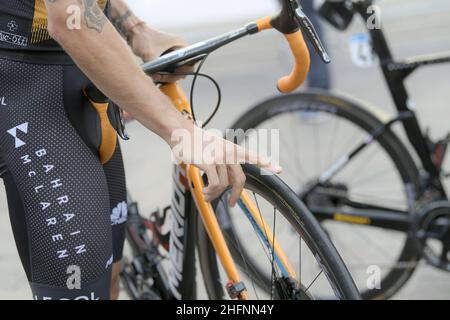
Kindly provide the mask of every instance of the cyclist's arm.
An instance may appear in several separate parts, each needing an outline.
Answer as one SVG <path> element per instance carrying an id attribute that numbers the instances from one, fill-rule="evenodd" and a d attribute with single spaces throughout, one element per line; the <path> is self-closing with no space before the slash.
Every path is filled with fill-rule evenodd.
<path id="1" fill-rule="evenodd" d="M 100 9 L 95 0 L 81 0 L 81 24 L 79 28 L 71 29 L 67 27 L 68 10 L 69 6 L 79 6 L 79 2 L 75 0 L 47 0 L 48 23 L 49 33 L 64 49 L 73 59 L 80 68 L 99 89 L 149 129 L 161 136 L 170 145 L 172 132 L 178 128 L 184 128 L 192 132 L 194 126 L 172 107 L 170 101 L 157 89 L 152 80 L 140 68 L 135 58 L 118 33 Z"/>
<path id="2" fill-rule="evenodd" d="M 111 4 L 111 21 L 118 31 L 125 37 L 129 31 L 141 21 L 138 16 L 137 17 L 134 13 L 130 8 L 125 1 L 121 0 L 110 0 Z"/>
<path id="3" fill-rule="evenodd" d="M 111 21 L 123 38 L 125 38 L 135 55 L 139 57 L 145 62 L 153 60 L 159 57 L 166 52 L 184 47 L 188 44 L 183 39 L 176 35 L 163 32 L 154 29 L 149 26 L 140 19 L 123 0 L 111 0 Z M 155 81 L 166 82 L 174 82 L 183 77 L 177 76 L 155 74 L 151 76 Z M 191 72 L 193 68 L 189 66 L 185 66 L 176 71 L 183 73 Z"/>
<path id="4" fill-rule="evenodd" d="M 176 147 L 176 142 L 171 139 L 176 130 L 183 129 L 190 135 L 191 143 L 193 138 L 204 135 L 201 129 L 194 126 L 192 122 L 183 117 L 171 104 L 168 98 L 159 91 L 152 81 L 140 68 L 134 56 L 116 30 L 103 13 L 97 4 L 96 0 L 81 0 L 82 6 L 81 11 L 82 15 L 80 28 L 69 30 L 67 26 L 67 13 L 69 6 L 78 6 L 78 0 L 46 0 L 48 19 L 48 27 L 50 35 L 62 46 L 80 68 L 100 90 L 146 127 L 164 139 L 172 148 Z M 281 168 L 272 166 L 269 161 L 251 154 L 244 149 L 220 138 L 206 134 L 207 139 L 199 142 L 204 144 L 199 152 L 205 151 L 211 145 L 209 149 L 223 151 L 211 154 L 207 163 L 194 164 L 207 173 L 209 185 L 203 191 L 205 195 L 206 201 L 211 201 L 222 193 L 230 185 L 234 186 L 230 201 L 231 206 L 235 205 L 245 184 L 245 176 L 240 164 L 224 164 L 227 159 L 235 159 L 241 162 L 251 162 L 275 172 L 280 172 Z M 182 150 L 178 159 L 191 164 L 199 155 L 189 147 Z"/>

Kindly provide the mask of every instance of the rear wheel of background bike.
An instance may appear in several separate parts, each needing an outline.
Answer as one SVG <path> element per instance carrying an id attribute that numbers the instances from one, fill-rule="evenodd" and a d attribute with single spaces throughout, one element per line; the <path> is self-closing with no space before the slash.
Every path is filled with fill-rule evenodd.
<path id="1" fill-rule="evenodd" d="M 387 299 L 398 291 L 411 276 L 420 258 L 413 241 L 407 232 L 397 231 L 371 226 L 368 219 L 352 219 L 351 213 L 358 213 L 369 205 L 373 208 L 379 207 L 402 212 L 408 215 L 418 193 L 417 169 L 405 147 L 391 130 L 387 129 L 366 148 L 349 161 L 345 168 L 324 185 L 302 199 L 319 220 L 325 211 L 333 218 L 321 221 L 348 267 L 364 299 Z M 318 91 L 278 97 L 267 101 L 247 112 L 232 128 L 246 131 L 250 129 L 279 129 L 279 139 L 280 163 L 284 170 L 281 178 L 300 195 L 326 171 L 362 142 L 369 138 L 369 133 L 382 126 L 383 122 L 368 111 L 352 101 Z M 248 143 L 256 133 L 250 131 L 247 135 L 237 139 L 238 144 Z M 229 219 L 235 226 L 240 225 L 241 221 L 234 216 Z M 236 233 L 239 242 L 243 242 L 246 235 L 242 233 Z"/>
<path id="2" fill-rule="evenodd" d="M 258 168 L 248 165 L 243 166 L 247 179 L 245 189 L 258 209 L 260 215 L 267 223 L 266 227 L 254 228 L 256 222 L 250 219 L 236 227 L 249 233 L 245 241 L 236 243 L 227 239 L 228 244 L 251 299 L 315 299 L 319 298 L 334 299 L 360 299 L 359 293 L 350 275 L 338 253 L 316 219 L 312 215 L 292 190 L 275 175 L 261 175 Z M 210 299 L 224 299 L 228 297 L 223 287 L 227 282 L 227 278 L 220 266 L 200 217 L 197 226 L 199 260 L 206 289 Z M 246 205 L 242 202 L 234 208 L 228 208 L 227 203 L 230 191 L 228 191 L 212 204 L 218 217 L 224 214 L 244 216 L 250 214 Z M 263 235 L 271 235 L 286 254 L 289 261 L 296 274 L 295 278 L 286 276 L 285 265 L 278 263 L 283 258 L 268 250 L 267 239 Z M 241 252 L 245 246 L 246 255 L 251 256 L 251 261 Z M 253 265 L 254 261 L 259 265 L 257 270 Z M 292 251 L 292 243 L 296 244 L 296 249 Z M 291 251 L 285 251 L 289 243 Z"/>

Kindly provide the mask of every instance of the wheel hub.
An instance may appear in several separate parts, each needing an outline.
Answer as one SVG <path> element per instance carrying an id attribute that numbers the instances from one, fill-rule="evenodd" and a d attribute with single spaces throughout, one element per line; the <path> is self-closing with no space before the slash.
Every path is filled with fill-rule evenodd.
<path id="1" fill-rule="evenodd" d="M 282 300 L 313 300 L 313 298 L 307 291 L 303 286 L 299 286 L 297 280 L 290 278 L 277 278 L 274 282 L 275 294 L 276 298 Z"/>
<path id="2" fill-rule="evenodd" d="M 325 184 L 321 184 L 315 187 L 313 191 L 306 197 L 305 201 L 308 206 L 327 207 L 336 207 L 342 205 L 346 198 L 348 200 L 348 188 L 345 184 L 341 183 L 327 183 Z"/>

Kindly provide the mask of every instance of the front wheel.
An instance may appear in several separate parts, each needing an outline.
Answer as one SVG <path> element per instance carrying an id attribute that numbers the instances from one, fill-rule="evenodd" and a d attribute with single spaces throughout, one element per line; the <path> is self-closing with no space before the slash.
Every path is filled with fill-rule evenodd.
<path id="1" fill-rule="evenodd" d="M 393 131 L 384 126 L 390 119 L 368 107 L 347 98 L 318 90 L 275 97 L 256 106 L 241 117 L 231 128 L 240 129 L 247 133 L 234 142 L 245 144 L 252 139 L 259 129 L 277 129 L 279 138 L 280 164 L 285 169 L 281 177 L 301 198 L 326 230 L 344 260 L 364 299 L 387 299 L 396 293 L 409 280 L 421 258 L 410 235 L 411 209 L 420 193 L 417 169 L 408 151 Z M 240 223 L 237 219 L 233 219 L 236 226 Z"/>
<path id="2" fill-rule="evenodd" d="M 338 253 L 318 222 L 291 189 L 275 175 L 261 175 L 260 169 L 246 164 L 243 168 L 247 178 L 245 191 L 256 207 L 259 217 L 267 223 L 261 227 L 250 217 L 248 205 L 241 199 L 235 208 L 229 208 L 227 202 L 230 192 L 225 192 L 213 205 L 221 227 L 234 225 L 228 220 L 230 216 L 247 217 L 247 222 L 234 227 L 247 235 L 245 239 L 237 237 L 228 231 L 224 232 L 228 245 L 250 297 L 256 299 L 359 299 L 360 295 L 348 271 Z M 227 281 L 200 217 L 197 232 L 199 260 L 207 293 L 210 299 L 225 299 L 229 297 L 224 289 Z M 278 253 L 289 246 L 289 252 L 284 251 L 291 267 L 295 272 L 295 277 L 287 273 L 286 267 Z M 270 235 L 281 249 L 277 251 L 272 250 Z M 236 241 L 241 239 L 246 241 Z"/>

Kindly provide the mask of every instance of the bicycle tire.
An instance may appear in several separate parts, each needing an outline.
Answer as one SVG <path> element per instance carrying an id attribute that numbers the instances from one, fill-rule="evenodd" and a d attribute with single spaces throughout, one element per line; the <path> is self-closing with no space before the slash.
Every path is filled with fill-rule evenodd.
<path id="1" fill-rule="evenodd" d="M 319 107 L 322 112 L 324 104 L 331 106 L 335 115 L 346 119 L 368 133 L 380 127 L 384 124 L 369 108 L 349 99 L 320 90 L 310 90 L 312 91 L 280 96 L 268 100 L 257 105 L 245 113 L 232 125 L 230 129 L 243 129 L 244 131 L 257 128 L 270 118 L 283 113 L 309 111 Z M 414 273 L 417 264 L 421 257 L 416 248 L 414 239 L 408 234 L 398 259 L 399 264 L 406 263 L 415 265 L 410 268 L 394 268 L 381 279 L 381 290 L 361 290 L 362 299 L 388 299 L 398 292 Z M 419 193 L 418 170 L 410 154 L 397 135 L 388 128 L 376 140 L 392 160 L 404 184 L 410 186 L 417 200 Z"/>
<path id="2" fill-rule="evenodd" d="M 325 268 L 327 277 L 337 291 L 341 299 L 356 300 L 360 299 L 360 295 L 353 280 L 334 246 L 318 222 L 296 195 L 279 177 L 272 175 L 260 175 L 260 169 L 250 165 L 244 165 L 243 169 L 247 178 L 246 187 L 253 190 L 256 189 L 259 194 L 273 201 L 279 211 L 306 243 L 313 254 L 320 258 L 322 268 Z M 220 282 L 219 270 L 216 255 L 201 219 L 198 219 L 197 228 L 197 245 L 200 265 L 206 289 L 210 299 L 220 300 L 225 298 L 223 286 Z M 213 207 L 218 203 L 215 200 Z"/>

